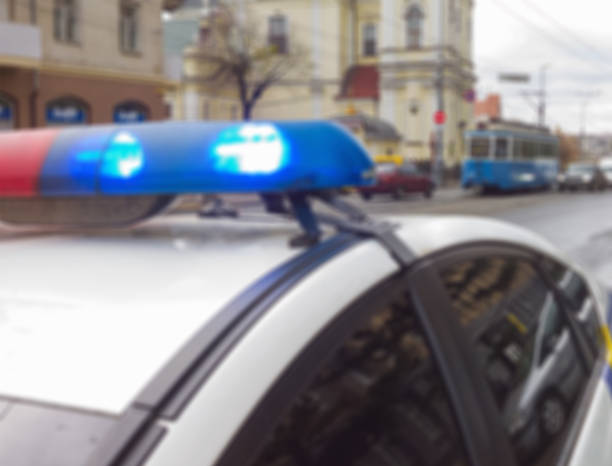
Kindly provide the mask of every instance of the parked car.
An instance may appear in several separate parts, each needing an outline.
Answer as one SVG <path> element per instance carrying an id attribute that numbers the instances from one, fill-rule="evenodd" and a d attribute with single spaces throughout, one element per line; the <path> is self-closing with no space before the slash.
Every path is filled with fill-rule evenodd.
<path id="1" fill-rule="evenodd" d="M 603 171 L 594 163 L 583 163 L 573 163 L 569 165 L 565 172 L 558 176 L 558 185 L 560 190 L 577 190 L 581 189 L 596 190 L 604 190 L 608 183 Z"/>
<path id="2" fill-rule="evenodd" d="M 376 165 L 376 185 L 360 187 L 359 191 L 364 199 L 369 200 L 375 194 L 389 194 L 397 199 L 401 198 L 403 194 L 410 193 L 421 193 L 428 198 L 432 197 L 435 187 L 433 181 L 426 175 L 422 174 L 414 164 L 405 162 L 400 165 L 392 163 L 385 163 Z"/>

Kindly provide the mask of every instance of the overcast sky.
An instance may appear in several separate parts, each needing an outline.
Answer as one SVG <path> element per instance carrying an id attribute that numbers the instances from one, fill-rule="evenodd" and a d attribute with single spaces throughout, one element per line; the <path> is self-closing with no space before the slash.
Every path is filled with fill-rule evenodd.
<path id="1" fill-rule="evenodd" d="M 558 0 L 476 0 L 475 13 L 474 50 L 478 79 L 478 96 L 482 97 L 489 92 L 500 92 L 503 97 L 503 117 L 535 122 L 537 117 L 536 110 L 522 94 L 539 89 L 539 69 L 544 65 L 550 65 L 547 72 L 549 98 L 548 102 L 547 123 L 554 128 L 558 126 L 569 132 L 579 132 L 583 106 L 586 101 L 586 132 L 612 132 L 612 3 L 608 0 L 582 0 L 578 1 Z M 503 71 L 530 73 L 532 77 L 531 83 L 525 84 L 500 83 L 496 76 Z"/>

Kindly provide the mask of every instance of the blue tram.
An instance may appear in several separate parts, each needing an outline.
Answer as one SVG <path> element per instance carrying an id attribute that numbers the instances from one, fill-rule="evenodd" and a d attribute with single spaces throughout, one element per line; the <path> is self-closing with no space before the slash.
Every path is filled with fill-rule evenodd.
<path id="1" fill-rule="evenodd" d="M 463 188 L 480 187 L 484 190 L 493 190 L 510 191 L 514 190 L 550 188 L 555 184 L 559 166 L 559 142 L 557 137 L 546 131 L 535 132 L 524 130 L 477 130 L 466 132 L 466 145 L 468 153 L 462 167 L 462 184 Z"/>

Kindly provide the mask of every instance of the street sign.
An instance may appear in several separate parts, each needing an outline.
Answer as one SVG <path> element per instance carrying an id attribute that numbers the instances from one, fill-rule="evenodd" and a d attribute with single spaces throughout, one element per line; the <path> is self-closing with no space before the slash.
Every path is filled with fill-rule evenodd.
<path id="1" fill-rule="evenodd" d="M 49 104 L 46 109 L 46 120 L 48 124 L 57 125 L 68 125 L 85 124 L 87 121 L 87 109 L 78 102 L 70 100 L 66 100 Z"/>
<path id="2" fill-rule="evenodd" d="M 8 130 L 13 128 L 13 119 L 14 115 L 13 112 L 13 108 L 9 101 L 8 101 L 0 97 L 0 131 L 4 130 Z"/>
<path id="3" fill-rule="evenodd" d="M 148 120 L 148 111 L 144 106 L 137 103 L 125 103 L 115 107 L 113 118 L 115 123 L 138 123 L 143 122 Z"/>
<path id="4" fill-rule="evenodd" d="M 434 120 L 435 124 L 439 125 L 443 125 L 445 123 L 446 119 L 446 115 L 444 111 L 436 111 L 434 115 Z"/>
<path id="5" fill-rule="evenodd" d="M 468 102 L 473 103 L 476 99 L 476 93 L 474 89 L 466 89 L 463 94 L 463 98 Z"/>
<path id="6" fill-rule="evenodd" d="M 531 78 L 529 74 L 521 73 L 499 73 L 499 81 L 509 82 L 520 83 L 526 83 L 530 82 Z"/>

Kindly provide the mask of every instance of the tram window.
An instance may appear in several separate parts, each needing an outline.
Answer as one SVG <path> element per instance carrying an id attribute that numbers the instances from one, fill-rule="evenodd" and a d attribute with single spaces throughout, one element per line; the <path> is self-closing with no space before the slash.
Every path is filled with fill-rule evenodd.
<path id="1" fill-rule="evenodd" d="M 472 138 L 471 143 L 470 152 L 472 157 L 481 158 L 488 158 L 489 154 L 490 142 L 488 138 Z"/>
<path id="2" fill-rule="evenodd" d="M 522 156 L 522 148 L 524 144 L 522 140 L 516 139 L 514 140 L 513 151 L 513 155 L 515 159 L 520 159 Z"/>
<path id="3" fill-rule="evenodd" d="M 508 154 L 508 139 L 504 138 L 497 138 L 495 144 L 495 157 L 500 159 L 507 158 Z"/>
<path id="4" fill-rule="evenodd" d="M 527 159 L 531 159 L 535 158 L 537 150 L 537 143 L 536 143 L 532 141 L 526 141 L 523 145 L 523 157 Z"/>

